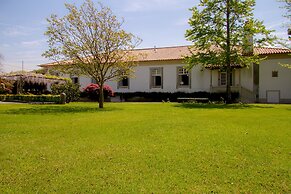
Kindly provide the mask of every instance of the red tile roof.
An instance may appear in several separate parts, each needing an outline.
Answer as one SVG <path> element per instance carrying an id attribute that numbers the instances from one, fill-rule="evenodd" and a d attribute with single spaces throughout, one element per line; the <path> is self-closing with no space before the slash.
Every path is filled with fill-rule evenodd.
<path id="1" fill-rule="evenodd" d="M 175 46 L 173 47 L 166 47 L 156 48 L 136 49 L 132 51 L 131 51 L 133 55 L 137 56 L 137 61 L 141 62 L 156 61 L 180 60 L 186 56 L 190 56 L 191 54 L 189 50 L 189 46 Z M 284 54 L 286 54 L 291 53 L 291 49 L 275 48 L 259 48 L 255 47 L 254 49 L 254 53 L 260 55 Z M 46 64 L 42 64 L 38 66 L 45 67 L 50 66 L 57 65 L 57 63 L 50 63 Z"/>
<path id="2" fill-rule="evenodd" d="M 254 48 L 254 50 L 255 54 L 262 55 L 278 54 L 282 54 L 291 53 L 291 50 L 290 49 L 278 48 L 259 48 L 258 47 Z"/>
<path id="3" fill-rule="evenodd" d="M 137 49 L 133 51 L 133 54 L 137 56 L 137 61 L 143 62 L 146 61 L 160 61 L 175 60 L 179 60 L 186 56 L 187 56 L 191 55 L 190 50 L 189 52 L 188 46 L 178 46 L 174 47 L 169 47 L 155 48 L 141 49 Z"/>

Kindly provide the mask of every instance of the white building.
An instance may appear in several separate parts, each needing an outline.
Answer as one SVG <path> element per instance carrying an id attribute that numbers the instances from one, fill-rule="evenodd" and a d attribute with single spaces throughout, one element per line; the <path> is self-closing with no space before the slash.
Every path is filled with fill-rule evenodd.
<path id="1" fill-rule="evenodd" d="M 155 48 L 143 49 L 136 49 L 134 52 L 142 55 L 138 61 L 138 65 L 135 69 L 135 74 L 131 77 L 118 82 L 113 80 L 105 84 L 110 85 L 115 92 L 125 93 L 140 92 L 183 92 L 187 93 L 198 92 L 225 92 L 226 88 L 226 73 L 216 70 L 204 69 L 198 65 L 188 72 L 183 68 L 184 64 L 183 57 L 191 54 L 190 53 L 187 46 L 178 46 L 174 47 Z M 241 101 L 250 102 L 285 103 L 291 103 L 291 69 L 283 67 L 279 63 L 286 63 L 291 64 L 291 50 L 275 48 L 254 48 L 254 52 L 262 57 L 268 57 L 258 65 L 252 65 L 248 68 L 235 68 L 232 73 L 232 91 L 236 91 L 240 93 Z M 82 89 L 92 81 L 89 77 L 80 77 L 71 76 L 72 80 L 80 84 Z M 40 67 L 50 68 L 53 64 L 44 64 Z"/>

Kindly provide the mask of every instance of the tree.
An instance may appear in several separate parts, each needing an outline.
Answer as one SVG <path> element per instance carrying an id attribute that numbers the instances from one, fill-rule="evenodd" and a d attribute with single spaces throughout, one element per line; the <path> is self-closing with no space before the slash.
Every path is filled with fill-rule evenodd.
<path id="1" fill-rule="evenodd" d="M 286 14 L 283 16 L 285 17 L 290 20 L 291 20 L 291 0 L 279 0 L 279 2 L 282 2 L 286 4 L 282 7 L 286 10 Z M 291 23 L 289 21 L 288 25 L 289 29 L 291 27 Z"/>
<path id="2" fill-rule="evenodd" d="M 87 0 L 78 8 L 74 5 L 68 4 L 64 4 L 69 13 L 60 19 L 57 15 L 52 15 L 48 20 L 49 26 L 44 34 L 48 36 L 49 51 L 48 49 L 42 56 L 55 60 L 67 73 L 73 71 L 83 75 L 87 75 L 95 80 L 99 86 L 99 108 L 103 108 L 104 98 L 103 91 L 103 87 L 106 81 L 113 79 L 120 79 L 131 74 L 132 72 L 132 68 L 136 65 L 135 61 L 136 57 L 130 54 L 133 49 L 141 42 L 141 39 L 122 29 L 123 21 L 119 21 L 117 18 L 109 8 L 103 6 L 100 2 L 96 8 L 94 4 L 91 0 Z"/>
<path id="3" fill-rule="evenodd" d="M 255 19 L 253 13 L 255 2 L 254 0 L 200 0 L 199 7 L 194 7 L 190 9 L 192 12 L 192 16 L 189 20 L 189 22 L 191 29 L 187 30 L 185 35 L 186 39 L 193 42 L 193 47 L 189 48 L 193 55 L 185 58 L 190 70 L 194 65 L 202 65 L 202 67 L 208 67 L 212 68 L 217 67 L 222 71 L 226 71 L 227 77 L 226 91 L 227 95 L 226 103 L 231 103 L 231 95 L 230 80 L 231 72 L 235 65 L 239 65 L 242 67 L 248 66 L 253 63 L 258 63 L 260 59 L 259 56 L 253 53 L 253 44 L 258 46 L 262 45 L 271 44 L 275 39 L 275 37 L 270 35 L 272 31 L 266 29 L 262 22 Z"/>
<path id="4" fill-rule="evenodd" d="M 289 42 L 291 39 L 291 0 L 279 0 L 279 2 L 282 2 L 286 4 L 282 7 L 282 8 L 286 10 L 286 12 L 283 16 L 289 20 L 286 26 L 288 30 Z M 290 43 L 290 41 L 288 45 L 288 41 L 284 40 L 281 42 L 281 46 L 282 45 L 287 48 L 291 49 Z M 279 63 L 284 67 L 286 67 L 291 69 L 291 65 L 289 64 L 285 64 Z"/>

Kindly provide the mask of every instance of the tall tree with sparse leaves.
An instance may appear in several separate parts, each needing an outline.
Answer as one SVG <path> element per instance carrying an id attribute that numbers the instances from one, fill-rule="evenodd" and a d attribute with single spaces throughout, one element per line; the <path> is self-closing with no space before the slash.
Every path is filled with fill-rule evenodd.
<path id="1" fill-rule="evenodd" d="M 283 15 L 288 21 L 286 25 L 286 26 L 288 30 L 288 37 L 289 41 L 284 39 L 281 43 L 283 46 L 288 48 L 291 49 L 290 40 L 291 42 L 291 0 L 279 0 L 279 2 L 283 2 L 284 4 L 285 5 L 281 8 L 285 9 L 286 13 Z M 289 64 L 284 64 L 280 63 L 283 67 L 287 67 L 287 68 L 291 69 L 291 65 Z"/>
<path id="2" fill-rule="evenodd" d="M 282 7 L 286 10 L 286 14 L 284 14 L 284 18 L 285 16 L 289 21 L 289 23 L 287 24 L 290 29 L 291 27 L 291 0 L 279 0 L 279 2 L 283 2 L 285 5 Z"/>
<path id="3" fill-rule="evenodd" d="M 270 35 L 272 31 L 266 29 L 262 22 L 255 19 L 253 12 L 255 4 L 255 0 L 200 0 L 200 4 L 196 7 L 191 8 L 192 13 L 192 17 L 189 19 L 190 29 L 186 31 L 186 39 L 193 42 L 193 45 L 190 49 L 192 56 L 185 58 L 189 69 L 196 65 L 201 65 L 204 67 L 218 66 L 221 71 L 226 71 L 227 77 L 226 89 L 227 97 L 226 102 L 231 104 L 231 72 L 235 65 L 239 65 L 242 67 L 248 66 L 253 63 L 258 63 L 262 59 L 253 52 L 253 45 L 259 46 L 264 45 L 270 45 L 275 39 L 275 37 Z"/>
<path id="4" fill-rule="evenodd" d="M 120 79 L 131 74 L 133 68 L 136 64 L 135 56 L 130 55 L 130 51 L 136 47 L 142 40 L 132 34 L 125 31 L 122 27 L 123 21 L 119 21 L 118 19 L 109 8 L 104 6 L 100 2 L 96 7 L 91 0 L 86 0 L 79 8 L 71 4 L 64 4 L 69 12 L 69 13 L 61 18 L 56 15 L 51 15 L 51 17 L 47 19 L 49 25 L 45 34 L 48 38 L 49 49 L 42 55 L 57 62 L 58 66 L 65 70 L 65 72 L 78 72 L 78 74 L 88 76 L 94 79 L 100 87 L 99 92 L 99 108 L 103 108 L 104 104 L 103 86 L 105 82 L 114 79 Z"/>

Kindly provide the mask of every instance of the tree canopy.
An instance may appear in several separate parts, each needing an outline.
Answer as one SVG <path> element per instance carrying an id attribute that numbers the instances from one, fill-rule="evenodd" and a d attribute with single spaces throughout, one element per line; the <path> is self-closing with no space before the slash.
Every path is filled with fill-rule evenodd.
<path id="1" fill-rule="evenodd" d="M 267 30 L 262 21 L 255 19 L 253 12 L 255 4 L 255 0 L 200 0 L 200 4 L 190 9 L 192 12 L 192 17 L 188 20 L 191 28 L 187 30 L 185 36 L 187 40 L 191 41 L 193 45 L 190 49 L 193 55 L 185 58 L 188 64 L 188 68 L 191 68 L 196 65 L 202 65 L 202 67 L 214 68 L 215 67 L 227 72 L 227 86 L 226 88 L 228 96 L 228 102 L 231 98 L 230 83 L 230 73 L 234 67 L 240 66 L 245 67 L 253 63 L 257 63 L 262 59 L 253 52 L 253 45 L 257 46 L 270 45 L 275 40 L 275 36 L 271 36 L 271 30 Z"/>
<path id="2" fill-rule="evenodd" d="M 286 25 L 288 32 L 288 37 L 289 41 L 287 40 L 283 40 L 281 43 L 283 46 L 288 48 L 291 49 L 290 40 L 291 42 L 291 0 L 279 0 L 279 1 L 284 3 L 284 6 L 282 8 L 287 12 L 284 14 L 283 15 L 288 21 Z M 289 64 L 285 64 L 279 63 L 284 67 L 286 67 L 291 69 L 291 65 Z"/>
<path id="3" fill-rule="evenodd" d="M 278 1 L 283 2 L 286 4 L 282 7 L 286 10 L 286 14 L 283 16 L 285 17 L 290 20 L 291 20 L 291 0 L 280 0 Z M 291 23 L 289 20 L 288 27 L 291 27 Z"/>
<path id="4" fill-rule="evenodd" d="M 68 72 L 78 72 L 79 74 L 86 75 L 94 79 L 100 87 L 99 96 L 99 107 L 103 108 L 104 97 L 103 96 L 103 87 L 105 82 L 112 79 L 120 79 L 131 74 L 132 72 L 132 68 L 136 65 L 135 61 L 135 57 L 129 54 L 131 50 L 135 48 L 141 41 L 141 39 L 131 33 L 126 32 L 122 27 L 123 20 L 119 21 L 117 17 L 113 13 L 110 8 L 103 6 L 100 2 L 96 7 L 91 0 L 87 0 L 79 8 L 71 4 L 64 4 L 69 12 L 69 13 L 61 18 L 54 14 L 49 18 L 47 20 L 49 25 L 45 33 L 48 37 L 48 41 L 49 49 L 42 55 L 44 56 L 58 62 L 58 64 Z"/>

